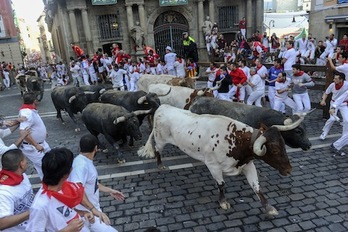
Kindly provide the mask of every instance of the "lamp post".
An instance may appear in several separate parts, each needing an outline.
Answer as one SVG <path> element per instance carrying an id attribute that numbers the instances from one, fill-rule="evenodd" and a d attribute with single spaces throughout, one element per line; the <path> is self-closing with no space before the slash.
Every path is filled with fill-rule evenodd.
<path id="1" fill-rule="evenodd" d="M 271 35 L 270 30 L 271 32 L 271 23 L 273 23 L 273 27 L 275 27 L 274 23 L 276 22 L 274 20 L 270 20 L 269 23 L 269 28 L 268 26 L 269 31 L 269 35 L 268 33 L 269 37 Z"/>

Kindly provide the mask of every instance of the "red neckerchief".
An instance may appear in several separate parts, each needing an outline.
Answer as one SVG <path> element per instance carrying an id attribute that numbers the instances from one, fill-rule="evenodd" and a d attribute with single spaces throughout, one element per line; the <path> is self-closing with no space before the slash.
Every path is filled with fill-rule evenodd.
<path id="1" fill-rule="evenodd" d="M 65 181 L 62 186 L 62 193 L 55 191 L 49 190 L 47 185 L 43 183 L 43 189 L 42 194 L 46 194 L 49 198 L 53 197 L 70 208 L 74 208 L 76 205 L 80 204 L 84 195 L 84 188 L 81 184 Z"/>
<path id="2" fill-rule="evenodd" d="M 19 109 L 19 110 L 24 109 L 29 109 L 36 110 L 36 107 L 34 105 L 30 104 L 22 104 L 22 105 Z"/>
<path id="3" fill-rule="evenodd" d="M 338 90 L 344 85 L 344 82 L 337 84 L 335 84 L 335 89 Z"/>
<path id="4" fill-rule="evenodd" d="M 296 76 L 302 76 L 304 73 L 304 71 L 300 71 L 299 73 L 293 75 Z"/>
<path id="5" fill-rule="evenodd" d="M 18 185 L 22 182 L 24 178 L 23 175 L 19 175 L 16 173 L 9 171 L 5 170 L 1 170 L 0 173 L 0 184 L 3 185 L 14 186 Z"/>
<path id="6" fill-rule="evenodd" d="M 182 63 L 182 59 L 181 58 L 177 60 L 179 61 L 177 62 Z"/>
<path id="7" fill-rule="evenodd" d="M 258 71 L 262 68 L 262 64 L 258 66 L 256 66 L 257 71 Z"/>
<path id="8" fill-rule="evenodd" d="M 287 48 L 287 50 L 289 50 L 293 48 L 291 47 L 292 48 Z"/>

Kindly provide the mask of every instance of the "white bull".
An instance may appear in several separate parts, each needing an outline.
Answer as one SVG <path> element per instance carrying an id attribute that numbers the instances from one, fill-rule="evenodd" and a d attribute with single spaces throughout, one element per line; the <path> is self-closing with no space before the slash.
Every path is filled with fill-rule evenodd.
<path id="1" fill-rule="evenodd" d="M 277 126 L 273 126 L 267 129 L 255 129 L 247 125 L 227 117 L 216 115 L 199 115 L 167 105 L 161 105 L 155 113 L 153 129 L 146 144 L 138 150 L 138 155 L 152 158 L 157 156 L 157 163 L 160 168 L 164 168 L 161 159 L 160 154 L 163 150 L 166 144 L 173 144 L 193 158 L 201 161 L 205 163 L 218 185 L 220 194 L 219 199 L 220 206 L 224 209 L 230 208 L 230 204 L 227 201 L 224 195 L 224 182 L 223 175 L 237 175 L 243 172 L 247 179 L 249 184 L 259 198 L 268 215 L 278 215 L 277 210 L 268 203 L 260 188 L 257 172 L 253 162 L 255 158 L 264 160 L 267 163 L 278 170 L 282 175 L 286 175 L 290 173 L 292 168 L 286 153 L 284 140 L 281 136 Z M 287 128 L 298 126 L 300 120 Z M 155 141 L 155 150 L 153 141 Z"/>
<path id="2" fill-rule="evenodd" d="M 172 86 L 165 84 L 151 84 L 149 87 L 149 92 L 152 93 L 156 93 L 160 100 L 161 104 L 167 104 L 182 109 L 188 109 L 194 100 L 197 96 L 203 96 L 214 97 L 213 93 L 213 89 L 207 89 L 207 88 L 199 90 L 178 86 Z"/>
<path id="3" fill-rule="evenodd" d="M 199 77 L 193 78 L 177 78 L 176 76 L 170 75 L 155 75 L 143 74 L 137 83 L 138 86 L 138 90 L 144 90 L 142 91 L 148 92 L 149 86 L 151 84 L 159 84 L 157 83 L 167 84 L 175 86 L 183 86 L 193 88 L 195 88 L 195 80 Z"/>

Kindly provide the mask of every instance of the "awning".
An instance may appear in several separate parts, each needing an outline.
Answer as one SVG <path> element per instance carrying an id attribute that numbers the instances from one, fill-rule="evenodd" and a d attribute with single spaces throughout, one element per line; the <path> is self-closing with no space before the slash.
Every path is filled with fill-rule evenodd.
<path id="1" fill-rule="evenodd" d="M 346 22 L 348 22 L 348 15 L 336 15 L 332 16 L 326 16 L 325 18 L 325 22 L 328 23 Z"/>

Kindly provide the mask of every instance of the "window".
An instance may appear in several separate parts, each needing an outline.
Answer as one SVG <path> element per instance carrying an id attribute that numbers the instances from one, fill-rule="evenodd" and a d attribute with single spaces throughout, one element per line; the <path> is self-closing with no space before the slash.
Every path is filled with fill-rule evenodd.
<path id="1" fill-rule="evenodd" d="M 239 18 L 238 11 L 238 6 L 226 6 L 224 7 L 220 7 L 218 10 L 218 25 L 219 31 L 230 31 L 234 29 L 238 29 Z"/>
<path id="2" fill-rule="evenodd" d="M 121 27 L 119 23 L 120 23 L 117 19 L 117 15 L 115 14 L 107 14 L 109 15 L 105 15 L 97 16 L 97 22 L 99 31 L 99 35 L 100 39 L 104 40 L 111 39 L 120 39 L 122 38 L 121 33 Z"/>

